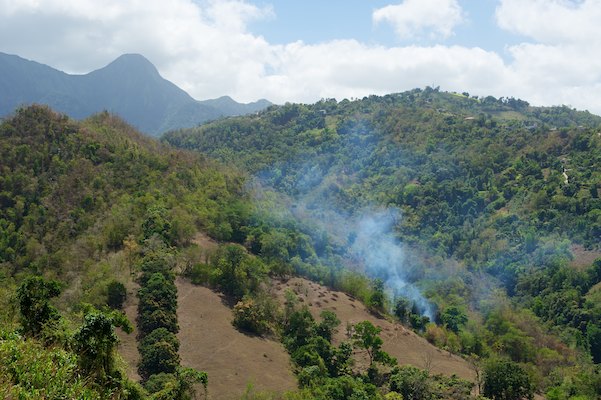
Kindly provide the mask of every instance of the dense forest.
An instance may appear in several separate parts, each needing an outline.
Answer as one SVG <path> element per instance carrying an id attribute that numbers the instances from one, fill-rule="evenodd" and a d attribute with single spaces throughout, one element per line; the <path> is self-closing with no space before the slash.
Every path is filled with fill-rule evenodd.
<path id="1" fill-rule="evenodd" d="M 224 119 L 192 130 L 169 133 L 164 144 L 142 136 L 118 118 L 105 112 L 78 123 L 39 105 L 22 109 L 0 123 L 0 355 L 0 393 L 7 398 L 124 398 L 185 399 L 210 388 L 212 376 L 180 365 L 175 277 L 181 275 L 220 292 L 231 301 L 234 326 L 246 333 L 277 338 L 288 352 L 299 390 L 282 394 L 255 394 L 256 398 L 317 399 L 466 399 L 481 394 L 491 399 L 531 398 L 537 392 L 551 399 L 597 399 L 601 393 L 601 263 L 598 259 L 601 219 L 599 193 L 601 148 L 598 117 L 566 108 L 535 108 L 518 99 L 479 99 L 427 89 L 354 101 L 327 100 L 311 105 L 274 106 L 254 116 Z M 433 344 L 467 358 L 476 372 L 476 382 L 431 373 L 413 366 L 401 365 L 381 348 L 380 330 L 366 320 L 348 328 L 348 341 L 334 344 L 331 333 L 340 328 L 335 312 L 315 316 L 290 292 L 282 305 L 267 294 L 271 281 L 299 274 L 355 296 L 375 314 L 410 326 Z M 120 310 L 127 291 L 135 283 L 138 292 L 137 333 L 141 386 L 127 379 L 116 349 L 115 329 L 132 330 Z M 402 282 L 413 291 L 390 291 L 391 274 L 368 268 L 372 257 L 365 249 L 390 252 L 383 264 L 402 254 Z M 191 240 L 201 231 L 220 244 L 215 252 L 205 255 Z"/>

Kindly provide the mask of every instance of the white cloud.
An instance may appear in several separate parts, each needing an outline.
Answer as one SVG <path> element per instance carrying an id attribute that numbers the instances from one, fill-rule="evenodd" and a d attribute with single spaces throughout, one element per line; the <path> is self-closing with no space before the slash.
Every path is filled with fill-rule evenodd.
<path id="1" fill-rule="evenodd" d="M 431 39 L 442 38 L 447 38 L 452 35 L 454 28 L 463 21 L 463 12 L 457 0 L 404 0 L 401 4 L 389 5 L 378 9 L 373 12 L 372 18 L 375 23 L 387 22 L 391 24 L 397 35 L 401 39 L 408 39 L 425 35 Z"/>
<path id="2" fill-rule="evenodd" d="M 513 58 L 508 68 L 512 70 L 516 79 L 516 96 L 521 96 L 536 104 L 546 105 L 563 103 L 601 113 L 601 98 L 598 94 L 601 86 L 601 59 L 597 56 L 601 51 L 601 1 L 597 0 L 532 0 L 527 2 L 519 0 L 501 0 L 496 12 L 496 18 L 499 26 L 513 33 L 524 36 L 530 41 L 511 46 L 507 49 Z"/>
<path id="3" fill-rule="evenodd" d="M 577 43 L 586 44 L 600 41 L 601 0 L 583 0 L 579 1 L 571 0 L 501 0 L 496 12 L 496 18 L 500 27 L 514 33 L 526 36 L 540 43 Z"/>
<path id="4" fill-rule="evenodd" d="M 409 46 L 389 47 L 365 44 L 354 40 L 337 40 L 311 45 L 299 41 L 277 46 L 248 30 L 249 23 L 258 19 L 273 18 L 272 7 L 260 7 L 243 0 L 68 0 L 0 0 L 0 51 L 16 54 L 71 72 L 84 73 L 104 65 L 124 53 L 141 53 L 150 59 L 164 76 L 200 100 L 228 94 L 241 102 L 265 98 L 280 103 L 288 101 L 312 102 L 325 97 L 339 99 L 397 92 L 428 85 L 439 86 L 444 90 L 467 91 L 471 94 L 520 97 L 534 104 L 547 105 L 563 103 L 601 113 L 601 61 L 600 28 L 596 27 L 601 5 L 601 0 L 574 2 L 554 0 L 543 1 L 500 0 L 496 15 L 500 26 L 529 38 L 530 42 L 508 47 L 509 60 L 504 60 L 494 51 L 458 46 Z M 428 31 L 441 35 L 452 32 L 453 23 L 447 27 Z M 564 17 L 576 24 L 570 29 L 562 23 Z M 423 33 L 429 28 L 423 24 L 416 28 Z"/>

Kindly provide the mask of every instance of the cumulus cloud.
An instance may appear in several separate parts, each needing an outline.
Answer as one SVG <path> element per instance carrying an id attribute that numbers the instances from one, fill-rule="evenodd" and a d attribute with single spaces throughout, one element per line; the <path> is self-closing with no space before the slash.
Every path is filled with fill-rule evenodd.
<path id="1" fill-rule="evenodd" d="M 507 67 L 513 71 L 516 81 L 515 93 L 537 104 L 567 104 L 601 113 L 601 99 L 598 95 L 601 84 L 601 59 L 597 56 L 601 50 L 601 1 L 597 0 L 534 0 L 526 2 L 518 0 L 501 0 L 496 10 L 496 18 L 499 26 L 511 32 L 526 37 L 523 43 L 507 47 L 513 62 Z"/>
<path id="2" fill-rule="evenodd" d="M 496 18 L 500 27 L 514 33 L 526 36 L 540 43 L 567 44 L 571 43 L 584 44 L 601 41 L 599 20 L 601 22 L 601 1 L 597 0 L 531 0 L 527 1 L 515 0 L 501 0 L 496 12 Z"/>
<path id="3" fill-rule="evenodd" d="M 15 53 L 62 69 L 68 72 L 83 73 L 106 64 L 123 53 L 141 53 L 151 60 L 165 76 L 201 99 L 221 93 L 231 93 L 251 75 L 259 74 L 272 56 L 273 49 L 262 38 L 249 34 L 246 29 L 247 24 L 254 19 L 271 17 L 273 12 L 269 7 L 261 8 L 244 1 L 236 0 L 227 1 L 211 0 L 200 2 L 189 0 L 174 0 L 167 2 L 160 0 L 0 0 L 0 47 L 2 51 Z"/>
<path id="4" fill-rule="evenodd" d="M 443 38 L 447 38 L 452 35 L 453 29 L 463 21 L 463 12 L 457 0 L 406 0 L 399 4 L 386 6 L 373 11 L 372 18 L 375 23 L 387 22 L 391 24 L 399 39 L 409 39 L 426 35 L 429 39 Z"/>
<path id="5" fill-rule="evenodd" d="M 438 86 L 445 90 L 468 91 L 473 94 L 520 97 L 537 105 L 567 104 L 601 113 L 601 86 L 600 29 L 595 25 L 601 16 L 601 1 L 534 0 L 527 2 L 516 0 L 500 0 L 496 13 L 498 26 L 525 37 L 524 42 L 507 48 L 510 59 L 506 61 L 493 51 L 461 46 L 405 46 L 389 47 L 362 43 L 356 40 L 336 40 L 309 45 L 300 41 L 279 45 L 272 44 L 249 29 L 249 24 L 257 20 L 276 17 L 271 6 L 259 6 L 247 0 L 61 0 L 0 0 L 0 51 L 16 54 L 74 73 L 84 73 L 105 65 L 123 53 L 141 53 L 151 60 L 163 75 L 200 100 L 229 94 L 239 101 L 252 101 L 263 97 L 279 103 L 289 101 L 312 102 L 326 97 L 339 99 L 403 91 L 417 87 Z M 381 8 L 373 14 L 374 21 L 391 22 L 394 15 L 401 15 L 399 24 L 411 29 L 412 34 L 446 36 L 462 20 L 463 14 L 456 1 L 407 0 L 399 5 Z M 436 3 L 436 11 L 429 6 Z"/>

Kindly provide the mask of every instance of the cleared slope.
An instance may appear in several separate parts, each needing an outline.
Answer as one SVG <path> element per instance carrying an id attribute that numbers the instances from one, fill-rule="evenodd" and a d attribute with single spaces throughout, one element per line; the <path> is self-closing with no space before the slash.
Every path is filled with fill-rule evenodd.
<path id="1" fill-rule="evenodd" d="M 242 334 L 231 325 L 232 315 L 231 309 L 222 301 L 220 295 L 207 288 L 194 285 L 182 279 L 178 279 L 176 283 L 178 290 L 178 317 L 180 328 L 179 336 L 181 362 L 183 366 L 193 367 L 207 372 L 209 377 L 209 399 L 230 399 L 239 398 L 246 388 L 248 383 L 252 383 L 259 390 L 279 391 L 296 389 L 296 380 L 291 371 L 289 356 L 278 341 Z"/>
<path id="2" fill-rule="evenodd" d="M 283 300 L 286 289 L 292 290 L 299 298 L 302 304 L 307 304 L 316 318 L 322 310 L 329 310 L 336 313 L 341 322 L 339 329 L 334 338 L 335 343 L 347 339 L 346 323 L 354 324 L 366 320 L 383 329 L 381 335 L 384 342 L 383 349 L 398 360 L 399 364 L 410 364 L 424 369 L 428 369 L 433 373 L 439 373 L 447 375 L 454 374 L 462 378 L 474 381 L 475 375 L 465 360 L 448 352 L 437 348 L 410 330 L 399 324 L 377 317 L 370 313 L 362 303 L 344 293 L 332 290 L 303 278 L 293 278 L 285 282 L 276 283 L 276 292 L 279 298 Z"/>

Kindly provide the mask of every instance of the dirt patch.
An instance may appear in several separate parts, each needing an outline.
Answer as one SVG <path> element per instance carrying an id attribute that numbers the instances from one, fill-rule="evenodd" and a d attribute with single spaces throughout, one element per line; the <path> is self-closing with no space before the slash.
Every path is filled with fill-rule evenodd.
<path id="1" fill-rule="evenodd" d="M 232 315 L 231 309 L 223 303 L 220 295 L 207 288 L 194 285 L 178 277 L 176 283 L 178 290 L 178 317 L 180 328 L 179 332 L 181 364 L 207 372 L 209 377 L 209 386 L 208 390 L 210 399 L 239 399 L 249 383 L 253 384 L 256 389 L 280 392 L 296 389 L 296 380 L 292 372 L 288 354 L 278 341 L 242 334 L 231 325 Z"/>
<path id="2" fill-rule="evenodd" d="M 192 237 L 191 243 L 198 245 L 200 248 L 209 251 L 213 251 L 217 249 L 219 245 L 216 241 L 210 238 L 209 236 L 202 232 L 197 232 L 193 238 Z"/>
<path id="3" fill-rule="evenodd" d="M 570 263 L 570 266 L 578 269 L 585 268 L 593 264 L 593 263 L 597 258 L 601 258 L 601 251 L 591 250 L 585 249 L 582 245 L 573 244 L 570 249 L 574 258 Z"/>
<path id="4" fill-rule="evenodd" d="M 119 338 L 118 352 L 127 364 L 126 367 L 127 376 L 133 380 L 139 382 L 141 378 L 140 377 L 137 370 L 137 366 L 140 358 L 137 346 L 136 336 L 138 335 L 136 323 L 138 303 L 137 290 L 138 292 L 139 286 L 135 283 L 131 282 L 127 288 L 127 298 L 123 309 L 127 317 L 134 327 L 134 331 L 130 334 L 127 334 L 120 329 L 117 329 L 117 334 Z"/>
<path id="5" fill-rule="evenodd" d="M 330 290 L 325 287 L 302 278 L 293 278 L 284 283 L 280 283 L 275 285 L 278 296 L 283 300 L 286 289 L 290 289 L 302 300 L 302 304 L 307 304 L 313 315 L 317 317 L 322 310 L 329 310 L 335 312 L 341 322 L 339 329 L 334 338 L 335 344 L 348 339 L 347 326 L 366 320 L 382 329 L 381 336 L 384 341 L 383 349 L 396 359 L 400 365 L 409 364 L 425 369 L 429 369 L 432 373 L 439 373 L 450 376 L 454 374 L 462 378 L 475 381 L 475 375 L 465 360 L 448 352 L 437 348 L 410 330 L 399 324 L 375 316 L 369 312 L 363 304 L 343 293 Z M 360 361 L 362 356 L 358 355 Z"/>

